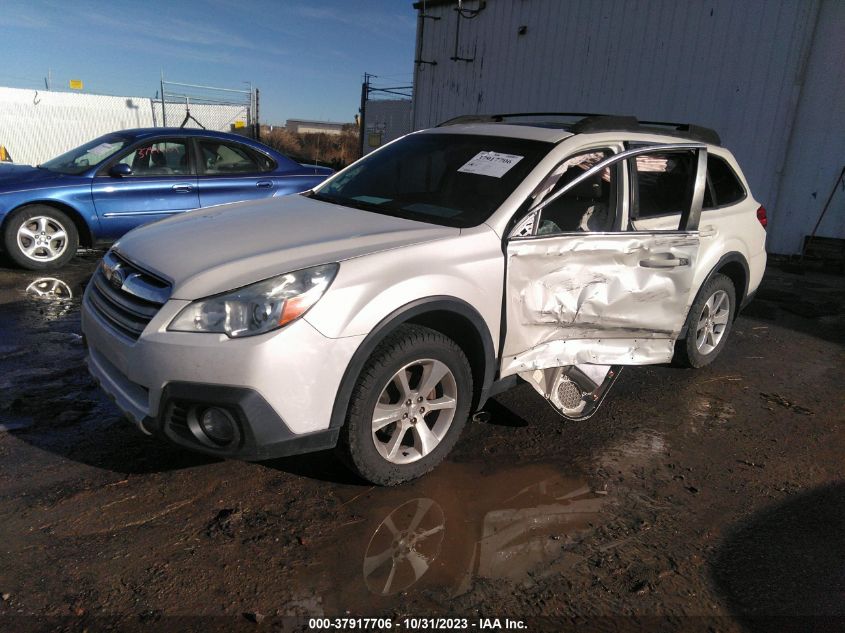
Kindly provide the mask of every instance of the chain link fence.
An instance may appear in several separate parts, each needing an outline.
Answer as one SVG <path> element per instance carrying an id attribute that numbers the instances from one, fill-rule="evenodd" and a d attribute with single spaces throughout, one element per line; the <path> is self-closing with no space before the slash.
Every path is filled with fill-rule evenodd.
<path id="1" fill-rule="evenodd" d="M 236 89 L 170 81 L 166 81 L 162 75 L 160 92 L 161 98 L 154 102 L 154 116 L 157 120 L 157 124 L 166 127 L 190 127 L 232 132 L 258 139 L 260 135 L 260 129 L 258 112 L 259 102 L 259 91 L 251 86 L 243 89 Z"/>

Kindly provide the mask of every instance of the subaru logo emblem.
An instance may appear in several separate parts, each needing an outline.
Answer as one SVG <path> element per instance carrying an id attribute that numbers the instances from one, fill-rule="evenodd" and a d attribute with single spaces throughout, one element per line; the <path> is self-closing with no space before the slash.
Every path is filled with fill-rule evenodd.
<path id="1" fill-rule="evenodd" d="M 110 270 L 110 274 L 107 275 L 109 281 L 112 286 L 117 289 L 121 289 L 125 280 L 125 275 L 123 271 L 119 268 L 116 267 Z"/>

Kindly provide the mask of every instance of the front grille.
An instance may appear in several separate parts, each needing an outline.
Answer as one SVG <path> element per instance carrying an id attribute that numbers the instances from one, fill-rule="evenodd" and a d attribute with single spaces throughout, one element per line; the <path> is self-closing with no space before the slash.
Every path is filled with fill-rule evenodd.
<path id="1" fill-rule="evenodd" d="M 149 322 L 169 298 L 171 289 L 169 284 L 134 265 L 110 250 L 93 275 L 86 294 L 90 307 L 117 332 L 133 340 L 137 340 Z"/>

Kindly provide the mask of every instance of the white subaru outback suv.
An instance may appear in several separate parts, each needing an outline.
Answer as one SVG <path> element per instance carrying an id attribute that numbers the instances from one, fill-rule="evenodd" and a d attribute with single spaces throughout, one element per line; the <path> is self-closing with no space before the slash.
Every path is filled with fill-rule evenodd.
<path id="1" fill-rule="evenodd" d="M 138 228 L 120 239 L 107 254 L 87 287 L 81 315 L 90 372 L 123 412 L 145 433 L 156 433 L 180 445 L 218 456 L 256 460 L 335 447 L 360 476 L 385 486 L 418 477 L 438 464 L 455 444 L 468 417 L 491 396 L 526 380 L 563 416 L 583 420 L 596 410 L 623 366 L 677 362 L 698 368 L 711 362 L 726 344 L 733 319 L 757 288 L 765 268 L 765 211 L 752 197 L 738 164 L 713 131 L 688 125 L 643 123 L 629 117 L 546 115 L 466 116 L 395 140 L 304 194 L 197 210 Z"/>

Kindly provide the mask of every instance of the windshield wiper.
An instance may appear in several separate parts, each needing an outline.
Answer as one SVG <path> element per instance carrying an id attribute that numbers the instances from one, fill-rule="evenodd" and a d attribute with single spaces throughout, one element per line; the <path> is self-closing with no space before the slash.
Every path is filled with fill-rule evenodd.
<path id="1" fill-rule="evenodd" d="M 316 192 L 312 190 L 303 194 L 310 198 L 317 200 L 335 204 L 340 204 L 336 198 L 322 194 Z"/>
<path id="2" fill-rule="evenodd" d="M 312 192 L 308 197 L 321 201 L 342 206 L 346 206 L 363 210 L 383 213 L 387 209 L 380 205 L 359 200 L 352 198 L 329 196 L 315 192 Z"/>

